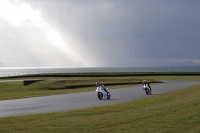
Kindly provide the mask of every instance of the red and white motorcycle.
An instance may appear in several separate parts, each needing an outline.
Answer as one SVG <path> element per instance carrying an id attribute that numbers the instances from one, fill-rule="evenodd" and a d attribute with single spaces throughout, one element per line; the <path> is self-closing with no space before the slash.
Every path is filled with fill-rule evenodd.
<path id="1" fill-rule="evenodd" d="M 151 95 L 152 94 L 152 90 L 150 88 L 147 84 L 145 85 L 144 83 L 143 88 L 145 91 L 147 95 Z"/>
<path id="2" fill-rule="evenodd" d="M 107 90 L 107 92 L 102 87 L 99 87 L 96 89 L 96 92 L 97 92 L 97 96 L 99 99 L 102 100 L 102 99 L 110 99 L 111 97 L 110 93 L 108 92 L 108 88 L 105 88 Z M 108 92 L 108 93 L 107 92 Z"/>

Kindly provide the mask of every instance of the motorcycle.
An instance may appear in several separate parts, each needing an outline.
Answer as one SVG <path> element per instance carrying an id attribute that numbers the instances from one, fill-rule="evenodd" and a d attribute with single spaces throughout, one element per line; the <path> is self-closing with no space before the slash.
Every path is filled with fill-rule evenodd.
<path id="1" fill-rule="evenodd" d="M 102 99 L 110 99 L 111 97 L 110 93 L 108 92 L 108 88 L 105 88 L 107 90 L 107 92 L 104 89 L 100 89 L 98 88 L 96 89 L 96 92 L 97 92 L 97 96 L 99 98 L 99 100 L 102 100 Z M 107 93 L 108 92 L 108 93 Z"/>
<path id="2" fill-rule="evenodd" d="M 144 89 L 147 95 L 151 95 L 152 93 L 152 92 L 149 86 L 147 85 L 143 85 L 143 89 Z"/>

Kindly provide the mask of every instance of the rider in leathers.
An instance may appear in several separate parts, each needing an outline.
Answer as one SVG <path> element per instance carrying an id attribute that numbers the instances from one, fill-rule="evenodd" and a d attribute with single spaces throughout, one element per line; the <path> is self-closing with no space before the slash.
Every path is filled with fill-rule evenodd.
<path id="1" fill-rule="evenodd" d="M 103 89 L 108 95 L 108 92 L 106 88 L 103 84 L 101 84 L 98 82 L 96 82 L 97 89 Z M 102 88 L 99 88 L 100 87 Z"/>
<path id="2" fill-rule="evenodd" d="M 150 84 L 145 80 L 143 80 L 143 87 L 144 85 L 149 87 L 151 92 L 152 90 Z"/>

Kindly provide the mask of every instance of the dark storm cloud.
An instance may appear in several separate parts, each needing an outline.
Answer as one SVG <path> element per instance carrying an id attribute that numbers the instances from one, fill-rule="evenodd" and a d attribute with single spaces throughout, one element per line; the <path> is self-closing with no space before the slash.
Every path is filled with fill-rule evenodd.
<path id="1" fill-rule="evenodd" d="M 200 31 L 200 18 L 199 14 L 200 10 L 200 1 L 196 0 L 152 0 L 150 1 L 144 0 L 67 0 L 27 0 L 23 2 L 31 4 L 33 8 L 39 10 L 45 20 L 56 28 L 65 38 L 67 41 L 69 35 L 76 43 L 71 43 L 76 49 L 80 55 L 97 66 L 143 66 L 146 62 L 152 66 L 157 65 L 170 65 L 176 63 L 184 63 L 192 62 L 195 64 L 199 64 L 200 56 L 199 52 L 200 48 L 200 37 L 199 39 Z"/>
<path id="2" fill-rule="evenodd" d="M 142 40 L 143 38 L 142 42 L 145 46 L 149 45 L 154 47 L 150 48 L 154 52 L 153 56 L 157 55 L 158 56 L 164 57 L 185 58 L 191 57 L 195 58 L 199 58 L 198 49 L 200 48 L 199 44 L 200 40 L 198 36 L 200 32 L 199 21 L 200 23 L 200 17 L 198 17 L 199 7 L 198 9 L 200 3 L 196 1 L 171 1 L 167 2 L 161 1 L 156 4 L 155 5 L 155 10 L 154 12 L 150 12 L 148 16 L 145 17 L 147 21 L 142 21 L 140 31 L 137 32 L 140 34 L 139 36 Z"/>

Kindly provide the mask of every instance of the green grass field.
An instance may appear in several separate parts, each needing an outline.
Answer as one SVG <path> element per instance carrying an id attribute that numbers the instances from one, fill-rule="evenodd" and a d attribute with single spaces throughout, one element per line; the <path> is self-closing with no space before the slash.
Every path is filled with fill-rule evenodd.
<path id="1" fill-rule="evenodd" d="M 0 126 L 1 124 L 0 132 L 3 133 L 55 133 L 84 133 L 104 132 L 115 133 L 136 133 L 134 132 L 143 133 L 147 132 L 150 133 L 200 133 L 200 116 L 199 112 L 200 108 L 200 96 L 200 85 L 191 87 L 159 95 L 157 95 L 134 101 L 128 102 L 122 104 L 112 105 L 104 107 L 95 107 L 86 109 L 70 111 L 54 113 L 50 113 L 34 115 L 21 116 L 2 118 L 0 118 Z"/>
<path id="2" fill-rule="evenodd" d="M 80 92 L 95 91 L 96 89 L 95 83 L 98 81 L 104 84 L 110 89 L 125 88 L 137 85 L 141 85 L 143 80 L 142 78 L 128 77 L 94 77 L 87 77 L 83 78 L 81 77 L 65 78 L 61 77 L 57 77 L 57 79 L 51 78 L 47 78 L 43 81 L 41 81 L 25 86 L 24 87 L 23 82 L 0 82 L 0 100 L 16 99 L 21 98 L 44 96 L 60 94 L 64 94 L 75 93 Z M 156 80 L 152 79 L 149 78 L 148 81 L 153 82 L 157 82 Z M 21 79 L 20 77 L 18 80 Z"/>
<path id="3" fill-rule="evenodd" d="M 155 95 L 134 101 L 102 107 L 95 107 L 84 109 L 53 113 L 47 113 L 41 114 L 20 116 L 0 118 L 0 133 L 67 133 L 91 133 L 95 132 L 100 133 L 100 132 L 119 133 L 194 133 L 200 133 L 200 116 L 199 112 L 200 108 L 200 85 L 195 86 L 186 88 L 158 95 Z M 41 89 L 38 85 L 40 86 L 42 82 L 34 84 L 30 86 L 23 86 L 21 82 L 13 82 L 9 83 L 0 83 L 0 99 L 7 99 L 27 97 L 68 93 L 73 93 L 85 91 L 94 91 L 94 87 L 79 88 L 73 89 L 50 90 L 46 88 Z M 105 77 L 107 80 L 112 79 L 128 80 L 135 79 L 141 80 L 145 79 L 150 80 L 191 80 L 200 81 L 200 76 L 139 76 L 135 77 L 129 76 L 124 76 L 122 77 Z M 92 79 L 99 80 L 99 77 L 75 77 L 71 78 L 67 77 L 59 77 L 53 80 L 90 80 Z M 133 84 L 125 85 L 109 86 L 110 89 L 123 88 L 133 86 Z M 46 78 L 46 80 L 50 80 L 50 78 Z"/>
<path id="4" fill-rule="evenodd" d="M 16 99 L 23 98 L 54 95 L 59 94 L 65 94 L 81 92 L 93 91 L 96 89 L 95 84 L 95 82 L 108 83 L 113 83 L 117 85 L 111 85 L 106 86 L 110 89 L 124 88 L 131 87 L 137 85 L 141 85 L 141 84 L 143 80 L 146 79 L 147 81 L 154 82 L 161 80 L 195 80 L 200 81 L 200 76 L 121 76 L 123 77 L 118 76 L 116 77 L 65 77 L 35 77 L 35 79 L 43 79 L 44 81 L 39 82 L 26 86 L 23 85 L 23 82 L 5 82 L 7 83 L 0 82 L 0 100 Z M 20 78 L 14 78 L 14 80 L 21 80 L 34 79 L 32 78 L 26 78 L 22 77 Z M 73 88 L 67 88 L 67 86 L 72 86 L 75 85 L 75 87 Z M 83 85 L 89 85 L 89 87 L 80 87 Z M 137 82 L 141 82 L 141 83 L 137 84 L 134 83 Z M 123 84 L 126 83 L 128 84 Z"/>

